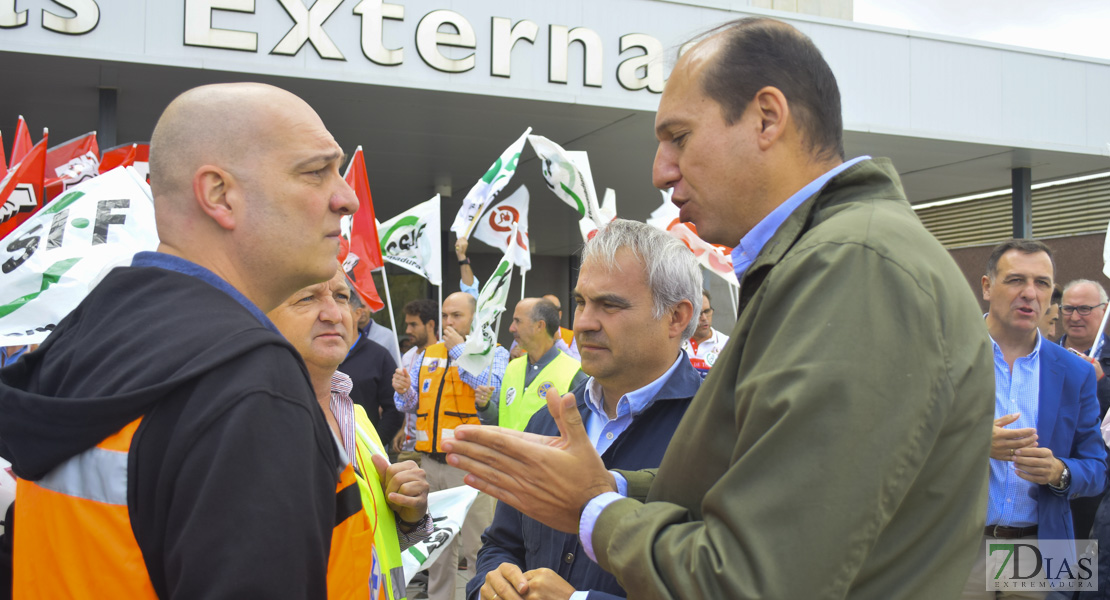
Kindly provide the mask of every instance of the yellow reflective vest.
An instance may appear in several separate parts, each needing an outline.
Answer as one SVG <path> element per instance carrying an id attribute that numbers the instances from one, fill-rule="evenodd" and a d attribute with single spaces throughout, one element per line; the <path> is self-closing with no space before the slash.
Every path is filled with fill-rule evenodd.
<path id="1" fill-rule="evenodd" d="M 382 484 L 371 458 L 374 454 L 387 455 L 376 431 L 362 406 L 355 404 L 356 433 L 356 456 L 353 461 L 357 464 L 356 478 L 361 494 L 363 508 L 369 519 L 373 537 L 372 563 L 370 575 L 371 599 L 376 600 L 405 600 L 405 580 L 398 535 L 394 514 L 387 504 Z"/>
<path id="2" fill-rule="evenodd" d="M 540 396 L 539 390 L 544 383 L 551 382 L 561 394 L 567 393 L 574 377 L 580 369 L 580 363 L 560 350 L 557 356 L 537 374 L 530 385 L 525 386 L 528 361 L 527 354 L 509 362 L 500 389 L 498 412 L 498 424 L 502 427 L 522 431 L 536 411 L 546 406 L 546 400 Z"/>

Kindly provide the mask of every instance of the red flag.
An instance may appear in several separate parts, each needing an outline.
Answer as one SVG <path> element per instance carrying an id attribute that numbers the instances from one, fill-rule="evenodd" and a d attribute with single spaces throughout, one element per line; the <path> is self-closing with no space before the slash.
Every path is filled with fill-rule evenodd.
<path id="1" fill-rule="evenodd" d="M 98 174 L 99 158 L 99 149 L 96 138 L 96 132 L 91 132 L 49 149 L 46 156 L 46 180 L 44 185 L 47 203 L 66 189 Z"/>
<path id="2" fill-rule="evenodd" d="M 15 164 L 0 183 L 0 239 L 6 236 L 43 206 L 43 179 L 46 161 L 47 135 L 28 151 L 20 163 Z"/>
<path id="3" fill-rule="evenodd" d="M 25 118 L 21 114 L 18 118 L 17 126 L 10 162 L 13 168 L 22 161 L 25 156 L 29 153 L 33 146 L 33 144 Z"/>
<path id="4" fill-rule="evenodd" d="M 383 267 L 383 262 L 362 147 L 358 146 L 352 158 L 345 175 L 346 181 L 354 191 L 359 201 L 359 209 L 352 217 L 344 219 L 350 221 L 349 229 L 345 228 L 346 248 L 349 253 L 343 260 L 344 268 L 364 302 L 375 312 L 385 307 L 374 285 L 371 271 Z"/>
<path id="5" fill-rule="evenodd" d="M 7 163 L 6 159 L 3 145 L 2 132 L 0 132 L 0 176 L 6 175 L 7 169 Z"/>
<path id="6" fill-rule="evenodd" d="M 105 151 L 100 161 L 99 170 L 101 174 L 120 166 L 135 166 L 137 162 L 147 162 L 149 153 L 149 144 L 130 143 L 117 146 Z"/>

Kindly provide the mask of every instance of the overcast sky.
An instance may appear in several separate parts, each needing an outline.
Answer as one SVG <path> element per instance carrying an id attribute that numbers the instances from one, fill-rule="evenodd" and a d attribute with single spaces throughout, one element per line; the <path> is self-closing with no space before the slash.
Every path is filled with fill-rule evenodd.
<path id="1" fill-rule="evenodd" d="M 854 0 L 854 20 L 858 22 L 978 39 L 999 43 L 1037 48 L 1106 59 L 1110 59 L 1110 0 Z"/>

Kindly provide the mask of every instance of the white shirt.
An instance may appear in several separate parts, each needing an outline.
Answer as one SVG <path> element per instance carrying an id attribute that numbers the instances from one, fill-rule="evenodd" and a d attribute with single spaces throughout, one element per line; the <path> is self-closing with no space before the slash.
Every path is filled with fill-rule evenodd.
<path id="1" fill-rule="evenodd" d="M 711 336 L 699 344 L 690 339 L 684 342 L 682 347 L 690 357 L 693 366 L 705 375 L 715 362 L 720 353 L 729 340 L 728 336 L 711 327 Z"/>

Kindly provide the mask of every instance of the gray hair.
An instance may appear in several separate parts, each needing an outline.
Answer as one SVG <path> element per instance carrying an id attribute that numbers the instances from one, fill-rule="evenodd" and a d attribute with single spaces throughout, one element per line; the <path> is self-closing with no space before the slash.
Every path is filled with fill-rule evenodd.
<path id="1" fill-rule="evenodd" d="M 690 338 L 697 326 L 698 320 L 695 316 L 701 304 L 702 288 L 702 275 L 695 256 L 684 244 L 662 230 L 641 222 L 622 219 L 616 219 L 599 231 L 583 248 L 582 262 L 596 262 L 612 269 L 619 269 L 616 258 L 619 250 L 628 250 L 642 262 L 647 276 L 647 282 L 652 294 L 654 319 L 662 319 L 667 311 L 684 300 L 690 302 L 694 312 L 683 334 L 684 338 Z"/>
<path id="2" fill-rule="evenodd" d="M 1087 279 L 1077 279 L 1068 283 L 1064 288 L 1063 293 L 1065 293 L 1075 286 L 1083 284 L 1089 284 L 1094 286 L 1098 293 L 1100 303 L 1106 303 L 1108 300 L 1108 296 L 1104 287 L 1099 283 L 1095 281 Z"/>

